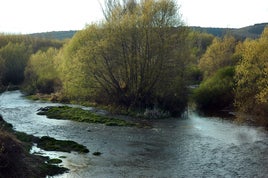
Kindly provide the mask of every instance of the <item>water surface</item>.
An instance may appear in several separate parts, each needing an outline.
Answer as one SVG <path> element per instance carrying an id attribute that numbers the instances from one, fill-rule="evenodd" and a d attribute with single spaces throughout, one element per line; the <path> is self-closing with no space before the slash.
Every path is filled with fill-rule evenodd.
<path id="1" fill-rule="evenodd" d="M 59 104 L 34 101 L 28 100 L 24 98 L 20 91 L 4 92 L 0 97 L 0 112 L 6 121 L 12 124 L 16 130 L 39 136 L 50 136 L 57 139 L 72 140 L 89 147 L 90 153 L 86 154 L 54 152 L 45 152 L 34 147 L 33 152 L 37 152 L 49 155 L 52 157 L 64 156 L 62 165 L 69 168 L 71 172 L 57 177 L 80 177 L 84 178 L 93 177 L 181 177 L 268 177 L 268 135 L 265 129 L 234 124 L 230 121 L 219 118 L 213 118 L 203 117 L 194 112 L 190 112 L 187 119 L 169 119 L 156 121 L 152 122 L 153 128 L 147 129 L 143 129 L 132 127 L 114 127 L 97 124 L 82 123 L 65 120 L 46 119 L 46 116 L 40 116 L 36 115 L 37 111 L 40 107 L 59 105 Z M 97 151 L 101 152 L 102 156 L 95 156 L 91 154 Z"/>

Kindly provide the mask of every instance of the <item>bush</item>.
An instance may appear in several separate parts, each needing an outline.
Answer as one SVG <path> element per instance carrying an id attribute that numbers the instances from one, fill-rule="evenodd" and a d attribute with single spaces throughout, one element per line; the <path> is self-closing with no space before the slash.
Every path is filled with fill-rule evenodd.
<path id="1" fill-rule="evenodd" d="M 235 72 L 234 67 L 226 67 L 217 71 L 213 76 L 202 82 L 200 86 L 195 91 L 194 89 L 193 97 L 197 105 L 198 109 L 205 110 L 222 109 L 226 108 L 233 107 L 234 97 L 234 76 Z"/>
<path id="2" fill-rule="evenodd" d="M 61 81 L 59 79 L 55 78 L 53 79 L 40 79 L 37 84 L 37 90 L 39 93 L 50 94 L 56 91 L 61 88 Z"/>
<path id="3" fill-rule="evenodd" d="M 165 111 L 160 110 L 160 109 L 155 108 L 153 109 L 146 109 L 143 115 L 143 117 L 150 119 L 157 119 L 166 118 L 170 116 L 170 113 Z"/>
<path id="4" fill-rule="evenodd" d="M 180 93 L 176 94 L 175 92 L 171 93 L 168 93 L 161 97 L 158 97 L 158 107 L 162 110 L 167 112 L 171 115 L 169 116 L 176 117 L 181 116 L 181 115 L 184 111 L 187 105 L 187 95 L 186 90 L 185 88 L 185 92 Z"/>

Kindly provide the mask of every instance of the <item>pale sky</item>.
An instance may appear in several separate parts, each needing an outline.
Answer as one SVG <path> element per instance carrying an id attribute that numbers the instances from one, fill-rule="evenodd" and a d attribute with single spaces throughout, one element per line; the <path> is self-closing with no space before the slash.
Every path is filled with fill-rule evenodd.
<path id="1" fill-rule="evenodd" d="M 75 30 L 79 30 L 84 28 L 86 24 L 99 21 L 103 19 L 101 7 L 99 1 L 102 2 L 105 0 L 0 0 L 0 32 L 9 33 L 22 33 L 20 34 L 39 32 Z M 268 0 L 178 0 L 178 5 L 181 7 L 180 12 L 185 23 L 190 26 L 237 28 L 255 24 L 258 23 L 268 22 Z"/>

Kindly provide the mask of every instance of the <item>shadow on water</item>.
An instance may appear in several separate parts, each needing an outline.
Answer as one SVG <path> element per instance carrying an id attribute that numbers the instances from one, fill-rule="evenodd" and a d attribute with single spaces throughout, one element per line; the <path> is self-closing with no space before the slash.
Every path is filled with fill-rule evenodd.
<path id="1" fill-rule="evenodd" d="M 100 124 L 92 124 L 75 122 L 64 120 L 47 119 L 45 116 L 40 116 L 36 115 L 36 111 L 41 107 L 50 106 L 59 104 L 33 101 L 25 99 L 19 91 L 13 91 L 11 92 L 6 92 L 1 96 L 0 105 L 0 112 L 6 121 L 12 124 L 16 130 L 39 136 L 49 135 L 57 139 L 66 139 L 75 141 L 89 148 L 90 153 L 81 155 L 75 153 L 45 152 L 38 150 L 43 154 L 47 154 L 53 157 L 59 157 L 64 156 L 62 164 L 72 170 L 67 174 L 61 175 L 57 177 L 266 177 L 268 174 L 267 163 L 268 165 L 268 144 L 267 133 L 262 127 L 253 127 L 235 124 L 228 119 L 216 116 L 207 117 L 195 112 L 188 112 L 188 119 L 170 119 L 150 121 L 152 128 L 121 127 L 110 127 Z M 94 151 L 102 153 L 100 156 L 93 155 Z"/>
<path id="2" fill-rule="evenodd" d="M 212 110 L 200 111 L 199 110 L 195 111 L 195 112 L 202 117 L 213 118 L 218 117 L 216 118 L 220 118 L 226 120 L 235 120 L 236 118 L 235 113 L 230 110 Z"/>

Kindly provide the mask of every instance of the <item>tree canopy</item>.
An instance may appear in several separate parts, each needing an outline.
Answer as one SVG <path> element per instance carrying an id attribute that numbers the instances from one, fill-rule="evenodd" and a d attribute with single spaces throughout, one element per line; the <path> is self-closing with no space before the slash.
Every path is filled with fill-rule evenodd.
<path id="1" fill-rule="evenodd" d="M 264 32 L 260 38 L 256 40 L 246 40 L 240 48 L 241 61 L 239 63 L 236 68 L 236 79 L 237 83 L 236 94 L 236 106 L 241 110 L 245 112 L 255 113 L 262 115 L 267 115 L 268 103 L 268 50 L 267 52 L 268 44 L 268 28 L 265 28 Z"/>
<path id="2" fill-rule="evenodd" d="M 181 26 L 183 23 L 179 17 L 178 9 L 174 1 L 168 0 L 163 0 L 135 1 L 107 1 L 107 9 L 105 9 L 105 15 L 106 19 L 103 23 L 90 25 L 84 30 L 77 33 L 66 47 L 66 53 L 69 60 L 64 63 L 65 72 L 74 73 L 68 76 L 77 76 L 73 78 L 71 77 L 65 82 L 65 89 L 70 91 L 67 85 L 73 87 L 78 86 L 89 90 L 93 90 L 89 98 L 92 98 L 92 93 L 96 93 L 95 99 L 101 102 L 106 102 L 129 107 L 152 107 L 156 105 L 165 109 L 179 101 L 179 105 L 173 106 L 179 108 L 175 110 L 183 110 L 186 100 L 186 90 L 183 72 L 189 62 L 190 51 L 187 39 L 189 28 Z M 163 98 L 170 98 L 169 103 Z M 75 71 L 80 71 L 78 75 Z M 71 65 L 75 62 L 76 65 Z M 102 97 L 96 97 L 102 95 Z"/>
<path id="3" fill-rule="evenodd" d="M 50 93 L 55 92 L 56 88 L 60 83 L 58 77 L 57 68 L 56 57 L 58 54 L 58 50 L 54 48 L 50 48 L 46 51 L 41 51 L 41 50 L 31 56 L 29 60 L 26 68 L 24 74 L 26 79 L 25 81 L 26 87 L 27 85 L 26 89 L 28 93 L 35 93 L 39 92 L 44 93 Z"/>
<path id="4" fill-rule="evenodd" d="M 199 65 L 200 68 L 204 73 L 205 78 L 211 76 L 218 70 L 221 68 L 228 66 L 233 66 L 237 62 L 234 57 L 236 42 L 234 37 L 228 35 L 223 38 L 224 39 L 216 38 L 215 38 L 210 46 L 209 46 L 204 54 L 200 60 Z"/>
<path id="5" fill-rule="evenodd" d="M 30 49 L 23 43 L 14 43 L 10 42 L 5 46 L 0 49 L 0 64 L 2 64 L 2 84 L 7 85 L 11 83 L 12 84 L 20 84 L 22 83 L 24 79 L 24 75 L 23 75 L 25 67 L 26 67 L 27 61 L 30 55 Z"/>

